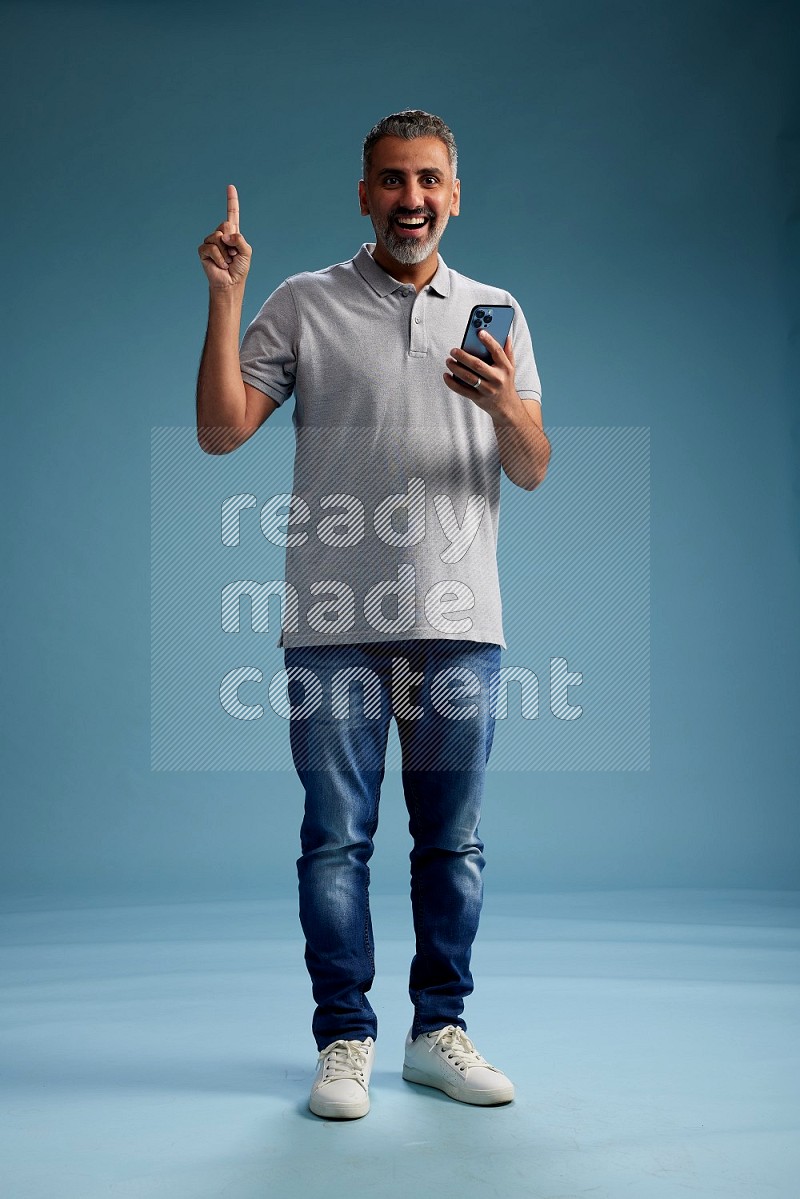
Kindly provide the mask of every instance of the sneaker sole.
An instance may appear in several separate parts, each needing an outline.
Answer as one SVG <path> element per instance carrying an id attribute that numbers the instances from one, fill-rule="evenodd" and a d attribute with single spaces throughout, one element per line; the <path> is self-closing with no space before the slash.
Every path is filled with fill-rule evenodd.
<path id="1" fill-rule="evenodd" d="M 345 1104 L 312 1096 L 309 1100 L 308 1107 L 315 1115 L 325 1118 L 342 1119 L 352 1119 L 364 1117 L 370 1111 L 370 1101 L 368 1095 L 356 1104 Z"/>
<path id="2" fill-rule="evenodd" d="M 435 1079 L 415 1067 L 404 1064 L 402 1071 L 402 1076 L 406 1081 L 438 1089 L 445 1093 L 450 1097 L 456 1100 L 476 1105 L 488 1106 L 507 1103 L 513 1101 L 515 1093 L 513 1086 L 509 1088 L 499 1088 L 493 1091 L 466 1091 L 442 1079 Z"/>

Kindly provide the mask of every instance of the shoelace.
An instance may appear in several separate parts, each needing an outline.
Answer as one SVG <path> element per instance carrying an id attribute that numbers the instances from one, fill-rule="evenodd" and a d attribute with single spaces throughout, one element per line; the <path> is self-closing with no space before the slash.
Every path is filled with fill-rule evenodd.
<path id="1" fill-rule="evenodd" d="M 449 1025 L 434 1034 L 427 1034 L 430 1041 L 429 1052 L 437 1047 L 447 1056 L 452 1059 L 457 1067 L 465 1071 L 472 1066 L 480 1065 L 490 1069 L 495 1069 L 476 1049 L 473 1043 L 460 1026 Z"/>
<path id="2" fill-rule="evenodd" d="M 318 1060 L 324 1062 L 322 1074 L 322 1082 L 332 1081 L 339 1078 L 354 1078 L 363 1085 L 366 1085 L 363 1072 L 367 1061 L 368 1051 L 358 1040 L 341 1040 L 336 1041 L 325 1050 L 319 1051 Z"/>

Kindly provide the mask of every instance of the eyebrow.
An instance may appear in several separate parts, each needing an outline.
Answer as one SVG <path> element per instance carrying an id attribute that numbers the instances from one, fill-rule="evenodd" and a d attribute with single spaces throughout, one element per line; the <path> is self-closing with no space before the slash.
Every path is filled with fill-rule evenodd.
<path id="1" fill-rule="evenodd" d="M 379 177 L 385 174 L 393 174 L 402 175 L 406 173 L 403 169 L 388 167 L 380 170 L 378 173 Z M 421 169 L 416 173 L 421 174 L 435 174 L 441 176 L 443 173 L 442 168 L 432 167 L 419 168 Z"/>

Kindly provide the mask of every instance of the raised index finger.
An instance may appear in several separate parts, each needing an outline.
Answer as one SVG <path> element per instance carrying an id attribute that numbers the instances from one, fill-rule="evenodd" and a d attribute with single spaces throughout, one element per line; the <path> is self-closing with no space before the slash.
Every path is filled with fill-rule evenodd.
<path id="1" fill-rule="evenodd" d="M 234 225 L 234 231 L 239 233 L 239 207 L 238 194 L 235 186 L 231 184 L 227 188 L 227 220 Z"/>

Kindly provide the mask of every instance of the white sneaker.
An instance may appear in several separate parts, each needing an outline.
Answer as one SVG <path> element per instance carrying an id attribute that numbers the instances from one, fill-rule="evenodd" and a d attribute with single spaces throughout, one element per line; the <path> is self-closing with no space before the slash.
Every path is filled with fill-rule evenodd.
<path id="1" fill-rule="evenodd" d="M 357 1118 L 366 1115 L 370 1107 L 368 1089 L 374 1058 L 374 1041 L 371 1036 L 364 1040 L 335 1040 L 319 1052 L 316 1075 L 311 1091 L 308 1106 L 315 1115 L 330 1118 Z"/>
<path id="2" fill-rule="evenodd" d="M 504 1074 L 485 1060 L 477 1051 L 466 1033 L 458 1026 L 448 1025 L 441 1029 L 422 1034 L 412 1041 L 410 1031 L 406 1039 L 405 1056 L 402 1077 L 408 1081 L 440 1089 L 454 1099 L 471 1104 L 488 1105 L 510 1102 L 514 1097 L 514 1086 Z"/>

